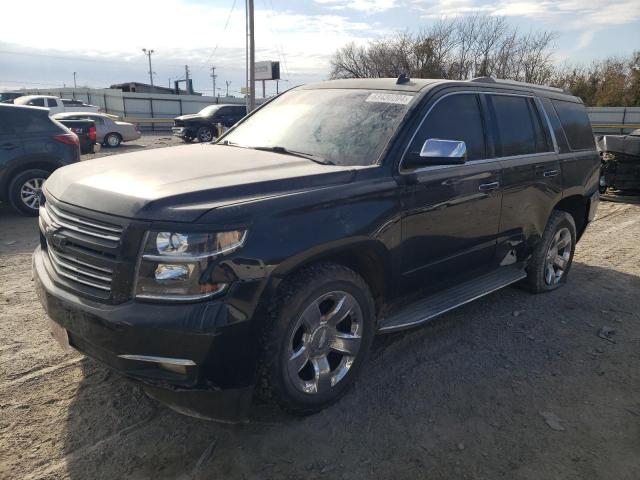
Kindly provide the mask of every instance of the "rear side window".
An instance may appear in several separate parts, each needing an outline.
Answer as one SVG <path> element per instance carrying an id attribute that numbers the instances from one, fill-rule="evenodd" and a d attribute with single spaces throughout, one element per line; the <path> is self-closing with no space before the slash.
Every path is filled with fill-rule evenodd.
<path id="1" fill-rule="evenodd" d="M 498 157 L 502 157 L 546 152 L 552 150 L 546 130 L 543 126 L 532 99 L 525 97 L 501 95 L 490 95 L 496 127 L 496 152 Z"/>
<path id="2" fill-rule="evenodd" d="M 47 103 L 48 107 L 57 107 L 57 103 L 55 99 L 47 99 Z"/>
<path id="3" fill-rule="evenodd" d="M 558 100 L 552 100 L 552 103 L 557 113 L 567 138 L 569 145 L 572 150 L 577 150 L 594 149 L 595 145 L 591 125 L 584 106 L 582 104 Z"/>
<path id="4" fill-rule="evenodd" d="M 486 158 L 485 140 L 482 115 L 477 94 L 455 94 L 444 98 L 435 105 L 425 120 L 410 147 L 410 151 L 419 152 L 426 140 L 432 139 L 465 141 L 468 160 L 476 160 Z"/>
<path id="5" fill-rule="evenodd" d="M 35 106 L 44 107 L 45 105 L 44 99 L 42 98 L 37 98 L 30 100 L 27 104 L 31 106 Z"/>
<path id="6" fill-rule="evenodd" d="M 49 117 L 46 111 L 30 111 L 23 109 L 16 109 L 9 115 L 10 122 L 13 126 L 18 134 L 28 134 L 46 132 L 56 130 L 55 125 Z"/>

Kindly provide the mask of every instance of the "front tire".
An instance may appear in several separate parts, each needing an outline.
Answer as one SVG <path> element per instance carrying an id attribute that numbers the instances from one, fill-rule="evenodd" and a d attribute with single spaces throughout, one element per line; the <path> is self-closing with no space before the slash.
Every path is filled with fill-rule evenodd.
<path id="1" fill-rule="evenodd" d="M 37 216 L 39 212 L 39 206 L 40 192 L 43 184 L 50 174 L 50 172 L 42 169 L 30 169 L 16 175 L 9 184 L 8 195 L 10 203 L 14 209 L 20 213 L 31 216 Z"/>
<path id="2" fill-rule="evenodd" d="M 262 357 L 259 367 L 260 378 L 258 392 L 262 398 L 276 403 L 291 414 L 305 415 L 315 413 L 338 400 L 351 386 L 368 355 L 375 328 L 375 309 L 373 299 L 366 282 L 355 272 L 341 265 L 326 263 L 305 268 L 284 282 L 265 328 L 261 349 Z"/>
<path id="3" fill-rule="evenodd" d="M 542 237 L 526 269 L 528 275 L 525 280 L 525 284 L 529 290 L 535 293 L 541 293 L 555 290 L 565 283 L 571 267 L 576 243 L 576 230 L 574 218 L 567 212 L 555 210 L 550 217 Z"/>
<path id="4" fill-rule="evenodd" d="M 197 132 L 197 136 L 198 140 L 202 143 L 204 143 L 212 141 L 213 137 L 213 132 L 211 128 L 209 127 L 200 127 Z"/>

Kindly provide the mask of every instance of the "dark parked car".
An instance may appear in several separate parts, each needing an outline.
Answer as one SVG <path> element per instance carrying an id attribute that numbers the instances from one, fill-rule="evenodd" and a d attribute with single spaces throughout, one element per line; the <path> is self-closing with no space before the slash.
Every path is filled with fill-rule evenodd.
<path id="1" fill-rule="evenodd" d="M 374 335 L 414 327 L 452 309 L 517 281 L 533 292 L 549 292 L 566 283 L 576 244 L 598 208 L 599 158 L 583 103 L 562 90 L 483 78 L 472 81 L 415 80 L 401 79 L 339 80 L 295 88 L 271 100 L 235 126 L 215 144 L 138 152 L 68 167 L 49 178 L 44 188 L 45 208 L 41 209 L 41 243 L 33 257 L 35 283 L 57 338 L 143 384 L 149 394 L 184 412 L 230 421 L 244 418 L 254 392 L 296 414 L 313 413 L 337 400 L 353 382 L 364 363 Z"/>
<path id="2" fill-rule="evenodd" d="M 196 114 L 184 115 L 174 118 L 173 135 L 181 138 L 186 142 L 190 142 L 197 138 L 201 142 L 209 142 L 218 136 L 218 124 L 221 124 L 225 130 L 231 127 L 246 115 L 246 106 L 242 105 L 235 105 L 217 104 L 206 107 Z"/>
<path id="3" fill-rule="evenodd" d="M 68 128 L 78 136 L 81 153 L 85 154 L 90 153 L 97 153 L 100 149 L 100 144 L 97 143 L 96 125 L 93 120 L 83 119 L 56 119 L 62 124 Z"/>
<path id="4" fill-rule="evenodd" d="M 45 179 L 57 168 L 80 161 L 79 142 L 77 136 L 58 122 L 50 118 L 48 110 L 43 108 L 19 106 L 0 104 L 0 200 L 7 201 L 19 212 L 30 215 L 38 215 L 40 192 Z"/>
<path id="5" fill-rule="evenodd" d="M 629 191 L 640 191 L 640 128 L 627 135 L 603 135 L 597 137 L 597 143 L 600 153 L 602 161 L 602 167 L 600 183 L 600 189 L 601 193 L 606 192 L 607 188 L 612 188 L 616 190 Z"/>
<path id="6" fill-rule="evenodd" d="M 3 92 L 1 93 L 0 94 L 0 103 L 5 103 L 12 104 L 15 99 L 25 95 L 25 93 L 23 92 Z"/>

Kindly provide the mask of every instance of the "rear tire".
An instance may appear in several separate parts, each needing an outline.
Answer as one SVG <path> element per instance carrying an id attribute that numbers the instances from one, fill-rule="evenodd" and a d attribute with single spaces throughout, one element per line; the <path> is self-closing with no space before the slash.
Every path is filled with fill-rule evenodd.
<path id="1" fill-rule="evenodd" d="M 31 169 L 17 174 L 11 181 L 9 185 L 8 194 L 9 201 L 12 207 L 20 213 L 31 216 L 37 216 L 39 212 L 39 199 L 40 191 L 44 182 L 51 172 L 40 169 Z"/>
<path id="2" fill-rule="evenodd" d="M 526 269 L 528 276 L 523 282 L 527 289 L 534 293 L 541 293 L 555 290 L 565 283 L 571 267 L 576 243 L 576 230 L 574 218 L 568 212 L 553 210 L 542 237 L 528 264 Z"/>
<path id="3" fill-rule="evenodd" d="M 122 141 L 122 137 L 119 134 L 115 133 L 110 133 L 105 136 L 104 140 L 104 144 L 109 147 L 112 148 L 118 147 Z"/>
<path id="4" fill-rule="evenodd" d="M 368 355 L 375 328 L 375 310 L 373 298 L 365 281 L 355 272 L 339 264 L 325 263 L 305 268 L 284 281 L 270 311 L 269 320 L 265 326 L 262 339 L 259 373 L 258 393 L 262 399 L 278 404 L 285 410 L 296 415 L 306 415 L 314 413 L 337 401 L 352 385 Z"/>

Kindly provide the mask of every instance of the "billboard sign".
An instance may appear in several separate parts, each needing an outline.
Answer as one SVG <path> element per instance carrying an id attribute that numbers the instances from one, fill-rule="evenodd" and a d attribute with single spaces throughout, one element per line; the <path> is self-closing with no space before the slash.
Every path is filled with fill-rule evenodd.
<path id="1" fill-rule="evenodd" d="M 280 79 L 280 66 L 279 62 L 268 61 L 255 62 L 255 79 L 259 81 L 264 80 L 276 80 Z"/>

